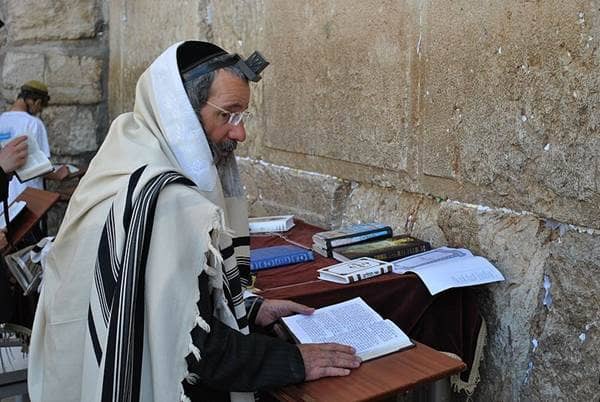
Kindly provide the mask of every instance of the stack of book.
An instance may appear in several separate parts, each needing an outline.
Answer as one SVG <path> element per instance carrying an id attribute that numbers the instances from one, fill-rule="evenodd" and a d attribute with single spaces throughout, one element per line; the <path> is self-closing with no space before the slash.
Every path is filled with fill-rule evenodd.
<path id="1" fill-rule="evenodd" d="M 398 235 L 394 236 L 391 227 L 380 223 L 366 223 L 346 226 L 336 230 L 316 233 L 313 237 L 313 250 L 326 257 L 333 258 L 343 262 L 363 257 L 368 257 L 385 261 L 390 261 L 425 251 L 431 248 L 429 243 L 408 235 Z"/>
<path id="2" fill-rule="evenodd" d="M 317 233 L 312 237 L 313 243 L 312 247 L 315 252 L 329 258 L 333 257 L 333 250 L 339 247 L 362 243 L 373 240 L 378 240 L 388 238 L 392 236 L 392 229 L 388 226 L 378 223 L 366 223 L 362 224 L 355 224 L 342 227 L 336 230 L 321 232 Z"/>

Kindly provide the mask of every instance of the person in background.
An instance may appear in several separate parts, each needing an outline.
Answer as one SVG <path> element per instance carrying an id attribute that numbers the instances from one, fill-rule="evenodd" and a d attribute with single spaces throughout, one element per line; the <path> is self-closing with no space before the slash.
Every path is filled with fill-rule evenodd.
<path id="1" fill-rule="evenodd" d="M 50 98 L 47 87 L 43 82 L 32 80 L 25 83 L 21 88 L 16 100 L 9 111 L 0 114 L 0 138 L 3 142 L 21 135 L 26 134 L 32 140 L 36 141 L 41 151 L 48 157 L 50 157 L 50 151 L 46 129 L 41 119 L 37 117 L 48 104 Z M 27 187 L 32 187 L 40 189 L 44 188 L 43 178 L 39 177 L 22 183 L 14 176 L 9 185 L 9 192 L 8 199 L 10 203 Z"/>

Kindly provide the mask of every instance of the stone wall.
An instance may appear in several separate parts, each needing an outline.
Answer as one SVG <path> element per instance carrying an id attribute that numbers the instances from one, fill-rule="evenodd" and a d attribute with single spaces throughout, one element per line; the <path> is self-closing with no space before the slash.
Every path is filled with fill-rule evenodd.
<path id="1" fill-rule="evenodd" d="M 240 150 L 240 161 L 252 211 L 256 215 L 290 212 L 313 223 L 330 226 L 359 221 L 379 220 L 391 224 L 396 232 L 407 232 L 439 245 L 462 246 L 488 258 L 503 272 L 507 281 L 477 290 L 490 332 L 476 400 L 594 400 L 600 392 L 600 274 L 600 189 L 599 70 L 600 8 L 597 2 L 570 0 L 481 2 L 421 0 L 348 2 L 339 0 L 313 1 L 187 1 L 179 7 L 149 0 L 111 2 L 110 85 L 111 116 L 132 105 L 135 79 L 165 44 L 193 36 L 213 40 L 229 50 L 248 54 L 259 48 L 272 63 L 259 84 L 253 86 L 252 107 L 259 117 L 246 126 L 250 137 Z"/>
<path id="2" fill-rule="evenodd" d="M 41 117 L 47 128 L 53 163 L 87 163 L 105 134 L 108 120 L 106 94 L 108 47 L 107 28 L 107 4 L 100 0 L 5 0 L 0 5 L 0 12 L 6 25 L 2 30 L 0 56 L 0 111 L 7 110 L 16 97 L 20 87 L 25 81 L 34 79 L 43 81 L 48 85 L 51 98 L 50 105 L 42 112 Z M 60 205 L 51 212 L 50 227 L 55 230 L 62 216 L 62 209 Z M 49 183 L 53 190 L 57 184 Z"/>

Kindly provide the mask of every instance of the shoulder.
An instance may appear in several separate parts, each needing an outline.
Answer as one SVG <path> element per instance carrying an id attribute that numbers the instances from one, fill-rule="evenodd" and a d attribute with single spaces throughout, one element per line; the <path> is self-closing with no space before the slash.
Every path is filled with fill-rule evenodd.
<path id="1" fill-rule="evenodd" d="M 44 124 L 41 119 L 35 116 L 33 116 L 29 115 L 31 123 L 37 130 L 44 132 L 46 132 L 46 128 Z"/>

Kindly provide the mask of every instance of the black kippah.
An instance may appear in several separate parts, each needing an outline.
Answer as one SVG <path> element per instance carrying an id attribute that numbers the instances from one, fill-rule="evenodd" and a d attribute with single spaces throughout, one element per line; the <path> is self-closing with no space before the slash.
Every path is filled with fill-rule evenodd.
<path id="1" fill-rule="evenodd" d="M 179 71 L 182 73 L 188 72 L 197 66 L 220 55 L 227 54 L 227 52 L 221 48 L 211 43 L 198 41 L 188 41 L 180 45 L 177 50 L 177 59 Z"/>

